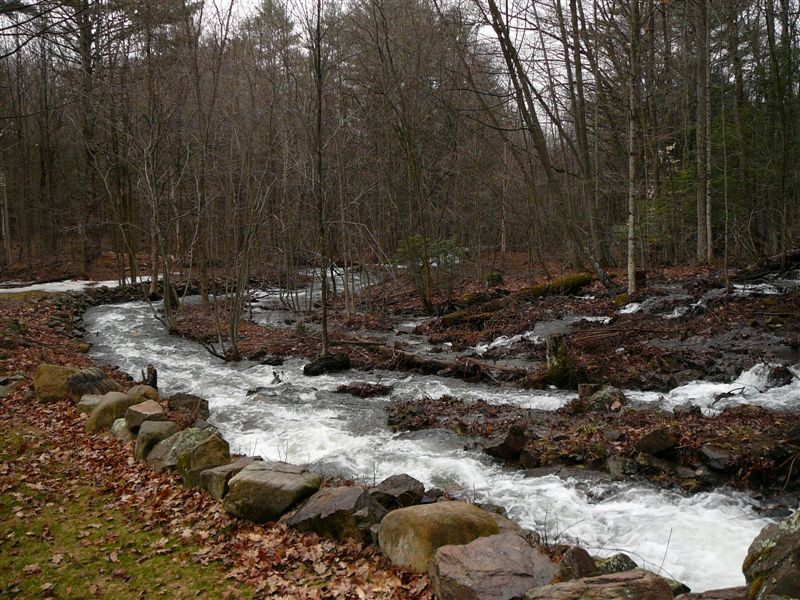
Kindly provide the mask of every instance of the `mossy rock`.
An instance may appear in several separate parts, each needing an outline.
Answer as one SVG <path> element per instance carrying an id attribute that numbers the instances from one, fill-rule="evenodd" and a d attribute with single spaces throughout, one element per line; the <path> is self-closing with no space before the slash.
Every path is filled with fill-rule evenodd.
<path id="1" fill-rule="evenodd" d="M 67 396 L 67 381 L 70 376 L 80 372 L 77 368 L 70 366 L 64 366 L 45 363 L 41 363 L 34 374 L 33 381 L 36 398 L 39 402 L 55 402 Z"/>
<path id="2" fill-rule="evenodd" d="M 103 395 L 99 403 L 92 411 L 89 418 L 86 423 L 86 430 L 89 432 L 95 432 L 109 430 L 116 420 L 124 417 L 128 407 L 137 403 L 138 398 L 132 398 L 121 392 L 109 392 Z"/>

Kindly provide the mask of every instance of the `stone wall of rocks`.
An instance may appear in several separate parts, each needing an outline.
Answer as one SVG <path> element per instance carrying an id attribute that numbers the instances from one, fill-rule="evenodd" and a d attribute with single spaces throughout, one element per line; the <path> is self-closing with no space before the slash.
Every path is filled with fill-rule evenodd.
<path id="1" fill-rule="evenodd" d="M 44 401 L 67 397 L 76 403 L 77 410 L 86 414 L 86 429 L 91 432 L 108 432 L 131 446 L 134 457 L 159 472 L 177 472 L 186 486 L 201 488 L 219 501 L 230 515 L 260 523 L 280 521 L 301 531 L 313 532 L 337 541 L 353 538 L 367 544 L 376 544 L 391 562 L 414 572 L 428 572 L 435 595 L 443 600 L 528 598 L 621 600 L 631 598 L 733 600 L 739 598 L 800 597 L 798 557 L 800 553 L 799 517 L 795 515 L 782 524 L 767 527 L 754 542 L 744 568 L 749 587 L 693 594 L 683 585 L 641 569 L 624 553 L 600 561 L 578 546 L 544 544 L 535 532 L 524 529 L 506 517 L 502 507 L 474 504 L 453 498 L 404 474 L 393 475 L 372 488 L 360 485 L 326 486 L 323 476 L 305 467 L 253 457 L 231 457 L 229 445 L 214 426 L 205 421 L 209 415 L 207 400 L 184 393 L 163 399 L 155 388 L 139 384 L 124 391 L 99 369 L 80 370 L 43 364 L 38 368 L 34 382 L 37 398 Z M 177 414 L 194 425 L 181 429 L 167 414 Z"/>

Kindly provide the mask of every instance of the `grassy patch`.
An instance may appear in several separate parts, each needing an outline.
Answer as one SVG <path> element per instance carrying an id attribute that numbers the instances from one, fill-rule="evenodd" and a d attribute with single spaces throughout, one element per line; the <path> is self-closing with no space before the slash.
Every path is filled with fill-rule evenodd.
<path id="1" fill-rule="evenodd" d="M 113 499 L 99 492 L 75 475 L 75 466 L 51 459 L 30 477 L 20 462 L 38 461 L 42 448 L 31 451 L 27 440 L 33 435 L 44 435 L 32 428 L 20 429 L 7 421 L 0 421 L 0 464 L 9 465 L 0 472 L 0 596 L 28 598 L 55 597 L 139 598 L 144 597 L 189 598 L 204 596 L 252 598 L 252 590 L 224 579 L 225 573 L 220 565 L 205 566 L 192 562 L 191 555 L 200 549 L 194 541 L 164 536 L 162 531 L 148 529 L 148 524 L 135 514 L 108 506 Z"/>

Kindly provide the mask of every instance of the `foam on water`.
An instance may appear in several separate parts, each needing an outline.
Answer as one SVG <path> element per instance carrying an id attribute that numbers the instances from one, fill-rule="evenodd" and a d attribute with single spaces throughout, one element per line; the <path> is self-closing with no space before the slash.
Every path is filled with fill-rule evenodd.
<path id="1" fill-rule="evenodd" d="M 211 356 L 197 344 L 165 335 L 144 303 L 95 307 L 85 314 L 93 358 L 115 364 L 134 375 L 150 361 L 158 368 L 164 394 L 180 391 L 193 392 L 210 399 L 212 418 L 235 451 L 309 464 L 329 474 L 340 474 L 371 483 L 392 474 L 408 473 L 430 486 L 460 486 L 468 497 L 502 504 L 525 526 L 547 531 L 550 539 L 577 539 L 594 553 L 606 554 L 621 550 L 652 569 L 663 565 L 664 572 L 699 590 L 743 584 L 741 564 L 750 543 L 767 521 L 755 515 L 751 498 L 729 491 L 686 496 L 645 486 L 594 480 L 589 482 L 555 477 L 528 477 L 522 471 L 505 469 L 480 452 L 463 450 L 463 439 L 447 431 L 392 433 L 385 426 L 385 398 L 361 399 L 331 392 L 339 385 L 356 379 L 393 385 L 392 397 L 405 399 L 446 394 L 498 403 L 515 402 L 535 408 L 555 409 L 573 396 L 559 392 L 533 392 L 471 384 L 449 379 L 383 372 L 334 374 L 311 378 L 303 377 L 301 360 L 289 360 L 280 369 L 251 363 L 225 364 Z M 260 388 L 258 393 L 246 395 L 253 388 Z"/>

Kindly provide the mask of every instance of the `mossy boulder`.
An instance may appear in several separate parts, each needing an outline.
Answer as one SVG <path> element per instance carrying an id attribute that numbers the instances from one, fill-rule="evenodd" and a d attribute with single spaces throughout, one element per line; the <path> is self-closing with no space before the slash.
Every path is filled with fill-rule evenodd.
<path id="1" fill-rule="evenodd" d="M 124 442 L 128 442 L 136 439 L 136 435 L 129 429 L 124 418 L 119 418 L 114 421 L 110 429 L 111 434 Z"/>
<path id="2" fill-rule="evenodd" d="M 429 562 L 438 548 L 448 545 L 467 544 L 480 537 L 498 534 L 499 530 L 496 519 L 491 514 L 473 505 L 458 501 L 449 501 L 403 508 L 390 512 L 381 523 L 378 537 L 381 550 L 394 564 L 401 565 L 415 572 L 422 573 L 427 571 Z"/>
<path id="3" fill-rule="evenodd" d="M 132 398 L 121 392 L 108 392 L 102 396 L 100 401 L 92 411 L 86 423 L 86 430 L 89 432 L 95 432 L 109 430 L 113 424 L 117 419 L 124 418 L 128 407 L 137 403 L 138 398 Z"/>
<path id="4" fill-rule="evenodd" d="M 177 468 L 178 460 L 180 456 L 203 442 L 213 435 L 213 431 L 194 428 L 187 428 L 172 435 L 158 442 L 146 456 L 146 462 L 156 471 L 164 471 Z"/>
<path id="5" fill-rule="evenodd" d="M 137 385 L 130 388 L 127 392 L 129 396 L 140 398 L 140 402 L 143 402 L 147 400 L 151 400 L 156 402 L 161 401 L 157 390 L 149 385 Z"/>
<path id="6" fill-rule="evenodd" d="M 749 600 L 764 600 L 770 598 L 800 598 L 800 511 L 796 511 L 793 515 L 778 523 L 768 525 L 760 532 L 751 545 L 742 567 L 746 580 Z"/>
<path id="7" fill-rule="evenodd" d="M 177 431 L 177 427 L 176 423 L 169 421 L 146 421 L 140 426 L 133 456 L 138 460 L 144 460 L 157 443 L 174 435 Z"/>
<path id="8" fill-rule="evenodd" d="M 217 432 L 193 446 L 187 448 L 177 456 L 176 466 L 183 479 L 184 484 L 190 487 L 198 486 L 200 482 L 200 475 L 204 470 L 230 463 L 230 450 L 228 442 Z"/>
<path id="9" fill-rule="evenodd" d="M 67 397 L 67 379 L 72 375 L 80 371 L 76 368 L 71 366 L 65 366 L 43 363 L 38 366 L 33 378 L 33 382 L 36 398 L 39 402 L 54 402 Z"/>

